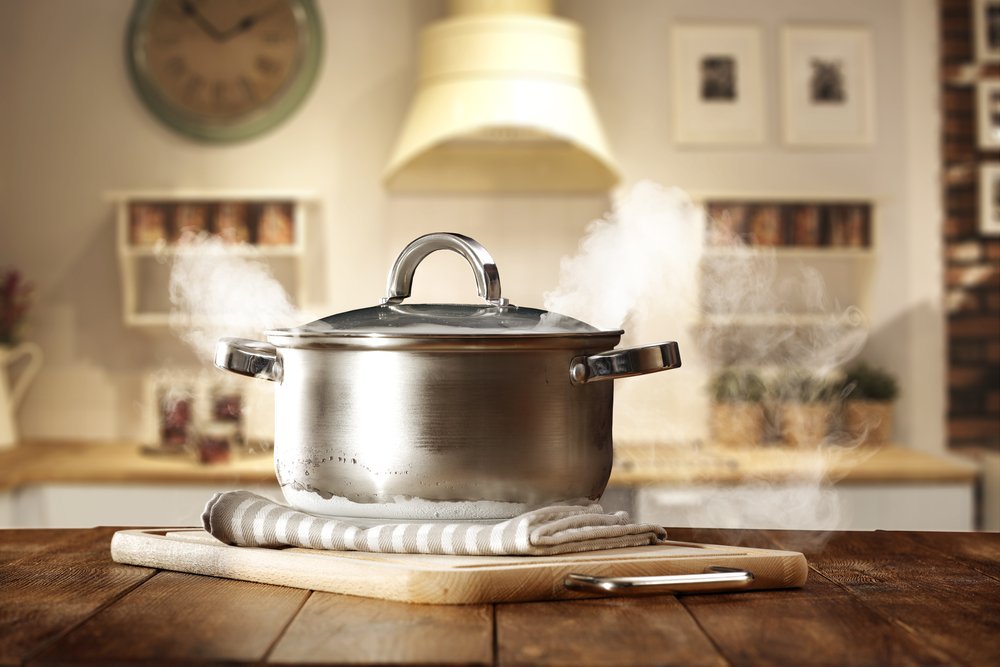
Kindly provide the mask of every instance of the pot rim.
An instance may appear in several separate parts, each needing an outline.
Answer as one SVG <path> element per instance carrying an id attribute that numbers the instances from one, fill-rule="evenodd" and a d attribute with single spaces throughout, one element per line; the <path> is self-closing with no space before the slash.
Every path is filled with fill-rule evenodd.
<path id="1" fill-rule="evenodd" d="M 569 334 L 562 333 L 462 334 L 431 334 L 368 332 L 350 332 L 324 333 L 316 332 L 291 334 L 286 330 L 271 330 L 263 332 L 267 341 L 279 348 L 304 349 L 410 349 L 464 351 L 504 349 L 551 349 L 612 348 L 620 342 L 624 330 L 588 332 Z"/>

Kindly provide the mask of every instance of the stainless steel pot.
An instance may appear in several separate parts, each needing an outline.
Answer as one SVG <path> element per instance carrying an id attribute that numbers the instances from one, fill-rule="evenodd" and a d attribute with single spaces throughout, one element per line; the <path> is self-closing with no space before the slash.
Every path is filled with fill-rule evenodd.
<path id="1" fill-rule="evenodd" d="M 405 248 L 390 271 L 386 298 L 377 306 L 333 315 L 300 327 L 265 332 L 268 343 L 232 338 L 219 340 L 215 364 L 225 370 L 276 382 L 275 461 L 277 477 L 287 502 L 304 511 L 335 516 L 405 519 L 460 519 L 507 518 L 543 503 L 600 498 L 611 472 L 613 383 L 605 380 L 680 367 L 676 342 L 615 350 L 623 331 L 601 331 L 575 319 L 542 310 L 514 306 L 501 296 L 499 273 L 489 253 L 475 240 L 458 234 L 436 233 L 418 238 Z M 483 305 L 401 304 L 409 296 L 415 267 L 429 254 L 441 248 L 459 252 L 473 266 Z"/>

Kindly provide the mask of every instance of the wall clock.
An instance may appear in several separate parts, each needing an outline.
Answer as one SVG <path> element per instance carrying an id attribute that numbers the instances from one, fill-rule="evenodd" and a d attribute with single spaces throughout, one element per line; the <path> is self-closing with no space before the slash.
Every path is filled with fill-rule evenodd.
<path id="1" fill-rule="evenodd" d="M 323 46 L 319 15 L 313 0 L 137 0 L 128 27 L 126 54 L 133 83 L 146 106 L 165 123 L 188 136 L 210 142 L 238 141 L 261 134 L 287 118 L 304 99 L 316 76 Z"/>

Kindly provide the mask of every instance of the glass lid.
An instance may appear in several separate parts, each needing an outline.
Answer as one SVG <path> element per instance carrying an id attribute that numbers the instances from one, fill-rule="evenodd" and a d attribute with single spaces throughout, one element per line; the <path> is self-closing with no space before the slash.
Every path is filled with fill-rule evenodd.
<path id="1" fill-rule="evenodd" d="M 571 317 L 538 309 L 513 305 L 501 296 L 499 276 L 496 266 L 488 252 L 474 239 L 453 233 L 436 233 L 423 236 L 410 243 L 399 256 L 389 274 L 387 294 L 380 305 L 335 314 L 298 327 L 268 331 L 268 337 L 302 338 L 357 336 L 398 337 L 402 338 L 446 336 L 522 336 L 621 335 L 621 331 L 611 332 L 603 331 Z M 486 302 L 481 304 L 402 304 L 403 300 L 410 296 L 413 275 L 417 265 L 429 254 L 441 248 L 457 252 L 468 260 L 474 271 L 479 293 Z"/>
<path id="2" fill-rule="evenodd" d="M 409 337 L 414 336 L 469 335 L 555 335 L 601 333 L 598 329 L 573 318 L 537 309 L 509 305 L 499 306 L 487 305 L 431 304 L 398 305 L 386 303 L 381 305 L 335 314 L 298 327 L 268 332 L 269 335 L 308 336 L 362 335 L 367 334 Z"/>

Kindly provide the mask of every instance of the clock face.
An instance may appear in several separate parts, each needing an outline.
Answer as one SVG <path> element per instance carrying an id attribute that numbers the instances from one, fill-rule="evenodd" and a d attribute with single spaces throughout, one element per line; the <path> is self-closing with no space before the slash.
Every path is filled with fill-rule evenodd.
<path id="1" fill-rule="evenodd" d="M 179 131 L 202 140 L 230 141 L 248 138 L 269 129 L 288 116 L 304 98 L 316 74 L 322 45 L 317 11 L 311 0 L 138 0 L 129 27 L 128 56 L 133 81 L 146 104 L 160 118 Z"/>

